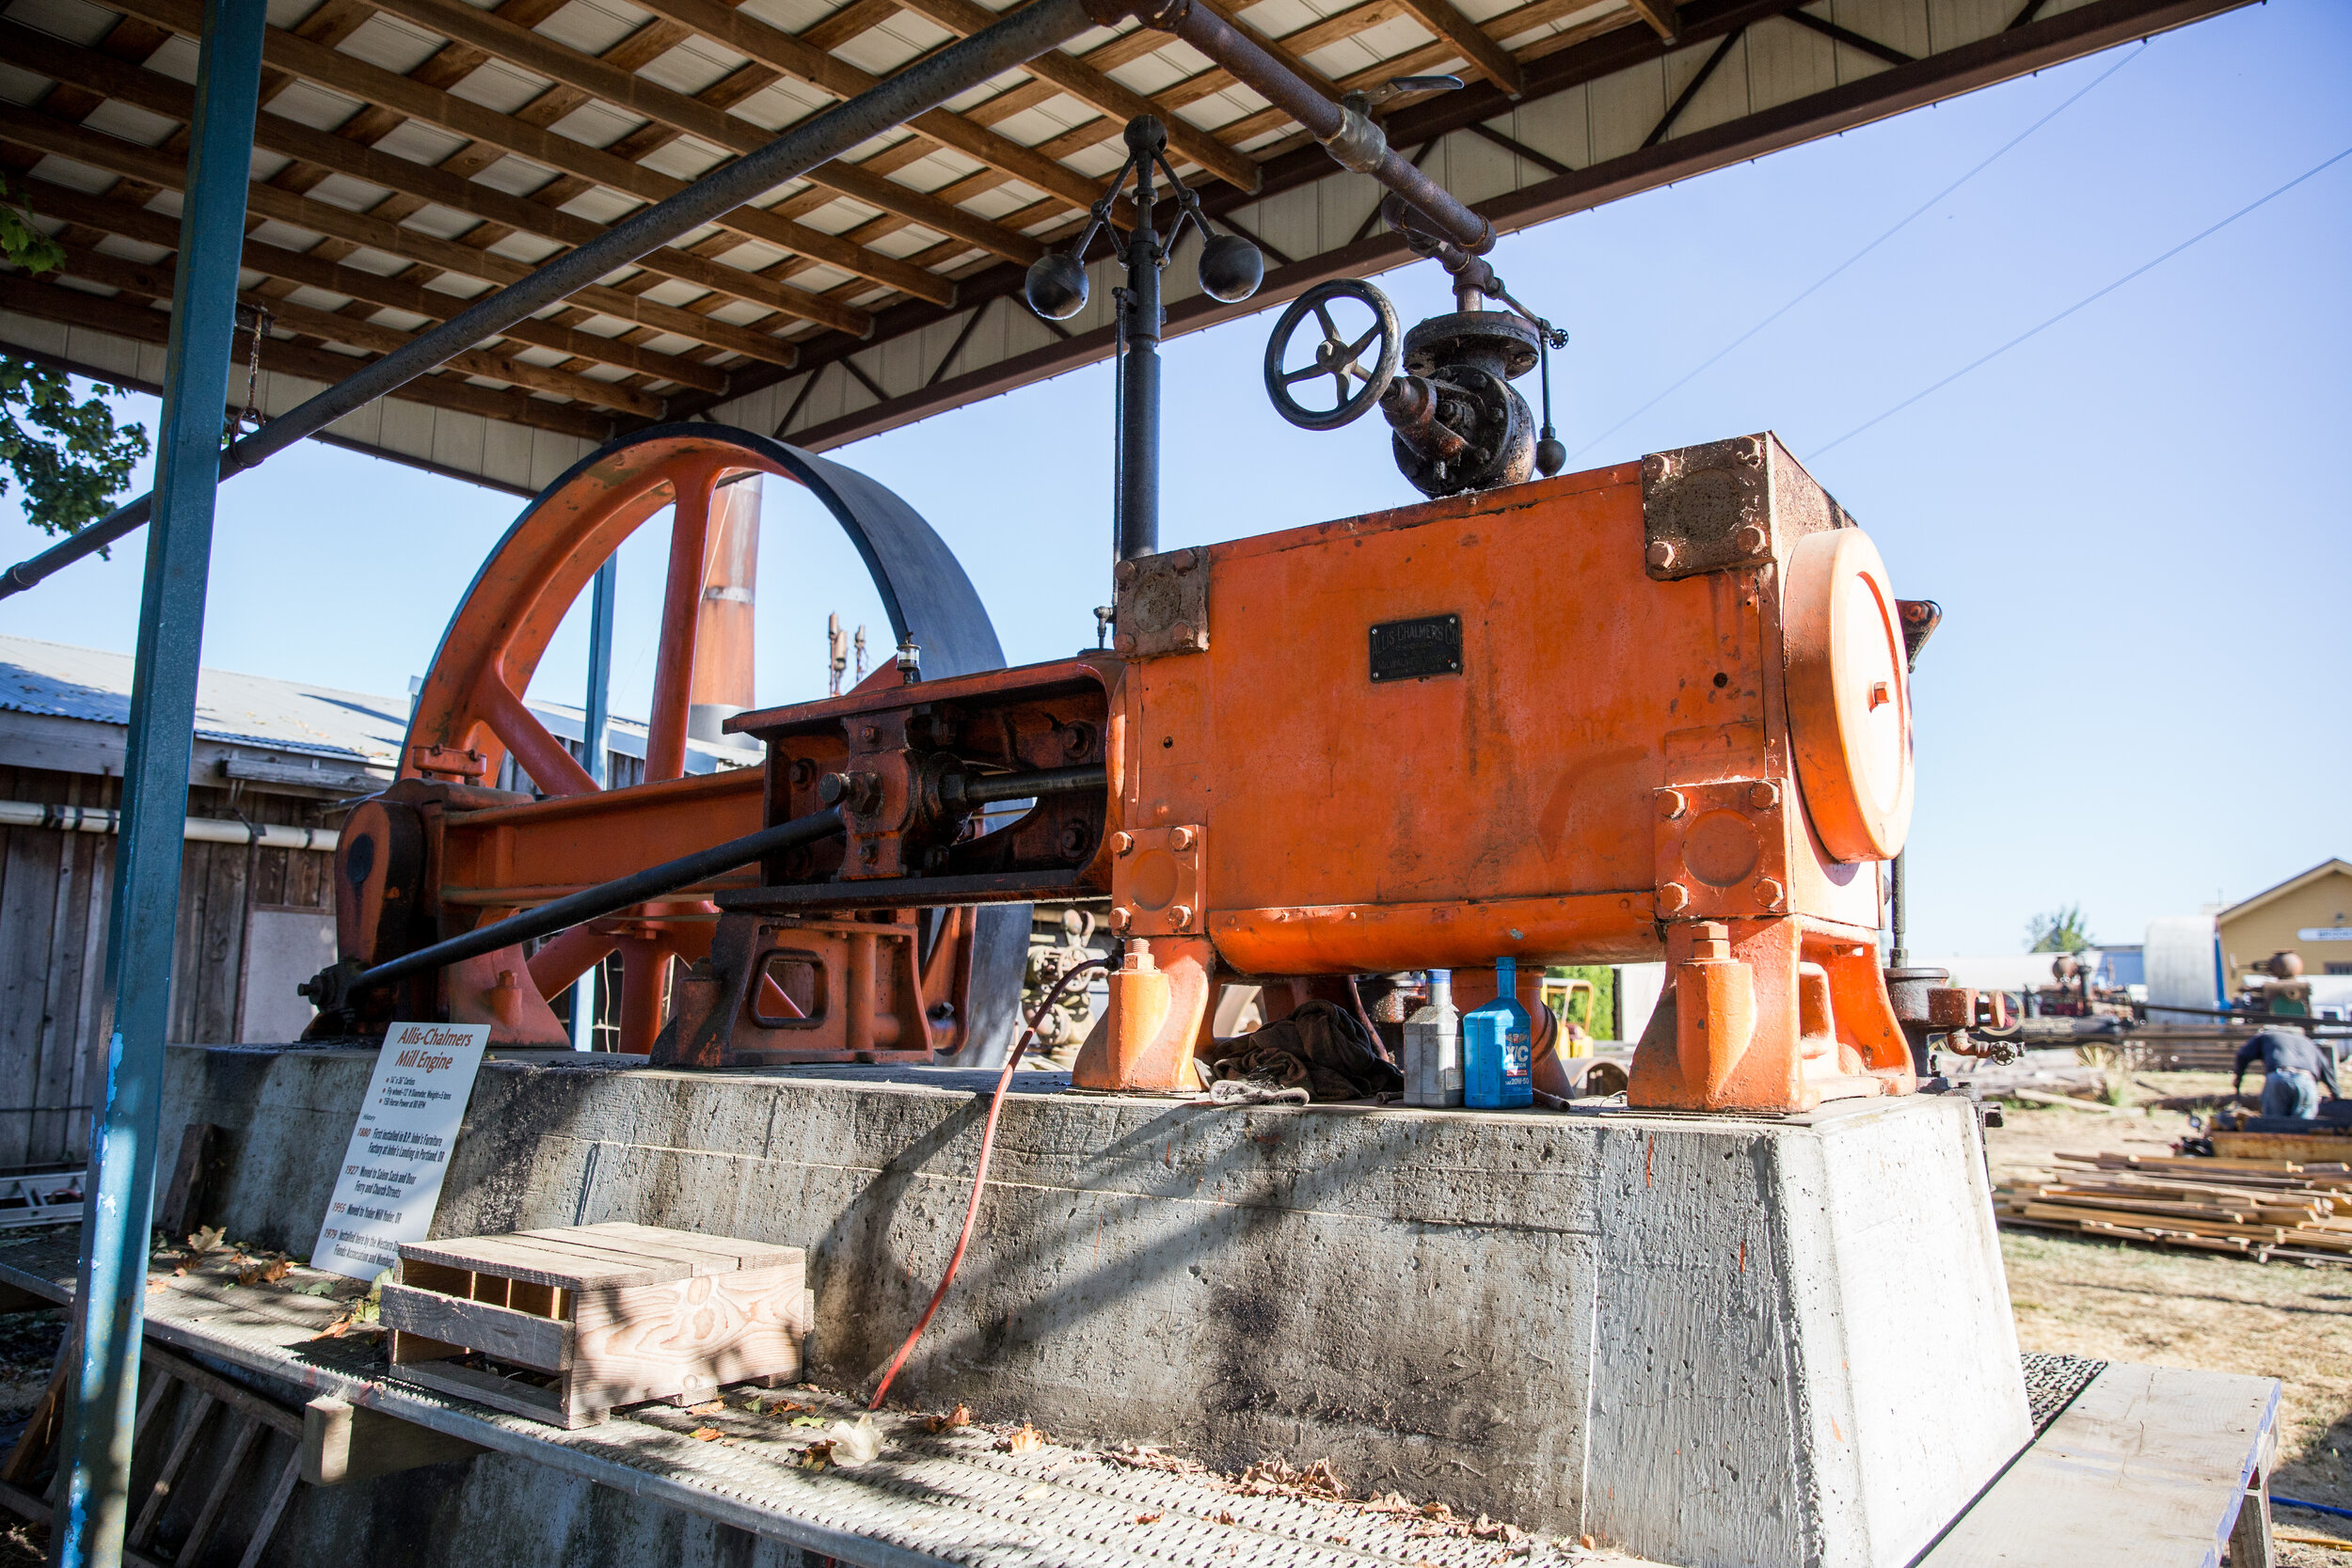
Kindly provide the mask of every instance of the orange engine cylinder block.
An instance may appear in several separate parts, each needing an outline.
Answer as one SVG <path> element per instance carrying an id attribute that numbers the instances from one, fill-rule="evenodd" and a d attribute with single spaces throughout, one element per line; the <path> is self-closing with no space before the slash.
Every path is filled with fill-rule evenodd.
<path id="1" fill-rule="evenodd" d="M 1899 850 L 1911 809 L 1910 714 L 1900 616 L 1874 546 L 1772 436 L 1757 436 L 1661 454 L 1629 465 L 1121 564 L 1118 613 L 1125 752 L 1114 810 L 1111 927 L 1150 941 L 1163 967 L 1267 976 L 1493 965 L 1668 959 L 1671 987 L 1637 1056 L 1630 1097 L 1637 1105 L 1801 1110 L 1827 1097 L 1910 1090 L 1910 1062 L 1879 974 L 1880 862 Z M 1080 1061 L 1081 1083 L 1134 1085 L 1110 1061 L 1188 1065 L 1194 1052 L 1123 1037 L 1115 998 L 1103 1046 Z M 1204 1021 L 1181 986 L 1153 1033 L 1206 1047 Z"/>

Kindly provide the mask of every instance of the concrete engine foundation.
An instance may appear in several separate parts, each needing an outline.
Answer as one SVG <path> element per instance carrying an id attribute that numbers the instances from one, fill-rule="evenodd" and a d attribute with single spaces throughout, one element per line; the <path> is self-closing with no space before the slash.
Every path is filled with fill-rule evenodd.
<path id="1" fill-rule="evenodd" d="M 1032 1419 L 1060 1438 L 1159 1444 L 1230 1469 L 1270 1456 L 1330 1462 L 1357 1493 L 1390 1490 L 1693 1568 L 1895 1568 L 1915 1557 L 2032 1437 L 1974 1111 L 1957 1097 L 1851 1101 L 1790 1118 L 1436 1111 L 1357 1105 L 1248 1108 L 1066 1093 L 1061 1074 L 1026 1073 L 1006 1107 L 980 1228 L 951 1296 L 893 1392 L 929 1409 L 964 1401 L 982 1419 Z M 961 1227 L 992 1074 L 850 1068 L 682 1074 L 598 1058 L 539 1056 L 485 1064 L 447 1179 L 434 1234 L 454 1236 L 622 1219 L 803 1246 L 818 1309 L 809 1375 L 834 1387 L 868 1387 L 928 1300 Z M 242 1243 L 308 1253 L 374 1058 L 367 1050 L 174 1048 L 165 1107 L 164 1170 L 187 1123 L 225 1128 L 229 1156 L 201 1212 Z"/>

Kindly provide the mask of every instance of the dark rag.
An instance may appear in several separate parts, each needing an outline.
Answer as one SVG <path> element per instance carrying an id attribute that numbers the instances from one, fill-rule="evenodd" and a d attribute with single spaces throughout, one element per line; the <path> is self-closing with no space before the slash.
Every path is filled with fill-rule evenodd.
<path id="1" fill-rule="evenodd" d="M 1222 1054 L 1211 1064 L 1216 1081 L 1243 1080 L 1275 1088 L 1304 1088 L 1315 1101 L 1353 1100 L 1403 1089 L 1402 1074 L 1375 1052 L 1359 1021 L 1334 1003 L 1317 1000 L 1306 1003 L 1290 1015 L 1250 1034 L 1216 1042 Z"/>

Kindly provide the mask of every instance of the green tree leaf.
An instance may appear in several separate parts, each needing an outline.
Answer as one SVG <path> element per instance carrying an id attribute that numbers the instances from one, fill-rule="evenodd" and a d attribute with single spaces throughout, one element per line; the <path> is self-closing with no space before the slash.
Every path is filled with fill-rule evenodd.
<path id="1" fill-rule="evenodd" d="M 150 451 L 149 436 L 141 425 L 119 425 L 104 399 L 120 389 L 100 385 L 90 397 L 77 401 L 66 372 L 0 350 L 0 498 L 15 486 L 28 520 L 48 532 L 71 534 L 108 513 L 112 498 L 127 485 L 134 466 Z M 9 200 L 6 182 L 0 179 L 0 260 L 38 276 L 63 263 L 65 251 L 32 224 L 27 214 Z"/>

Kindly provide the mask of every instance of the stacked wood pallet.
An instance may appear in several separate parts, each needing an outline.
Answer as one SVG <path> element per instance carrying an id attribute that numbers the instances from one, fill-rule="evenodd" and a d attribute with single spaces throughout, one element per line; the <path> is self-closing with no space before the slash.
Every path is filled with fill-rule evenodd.
<path id="1" fill-rule="evenodd" d="M 2050 1175 L 2012 1180 L 1995 1190 L 1995 1212 L 2002 1226 L 2244 1255 L 2265 1260 L 2272 1257 L 2352 1263 L 2352 1162 L 2300 1164 L 2281 1160 L 2059 1153 Z"/>

